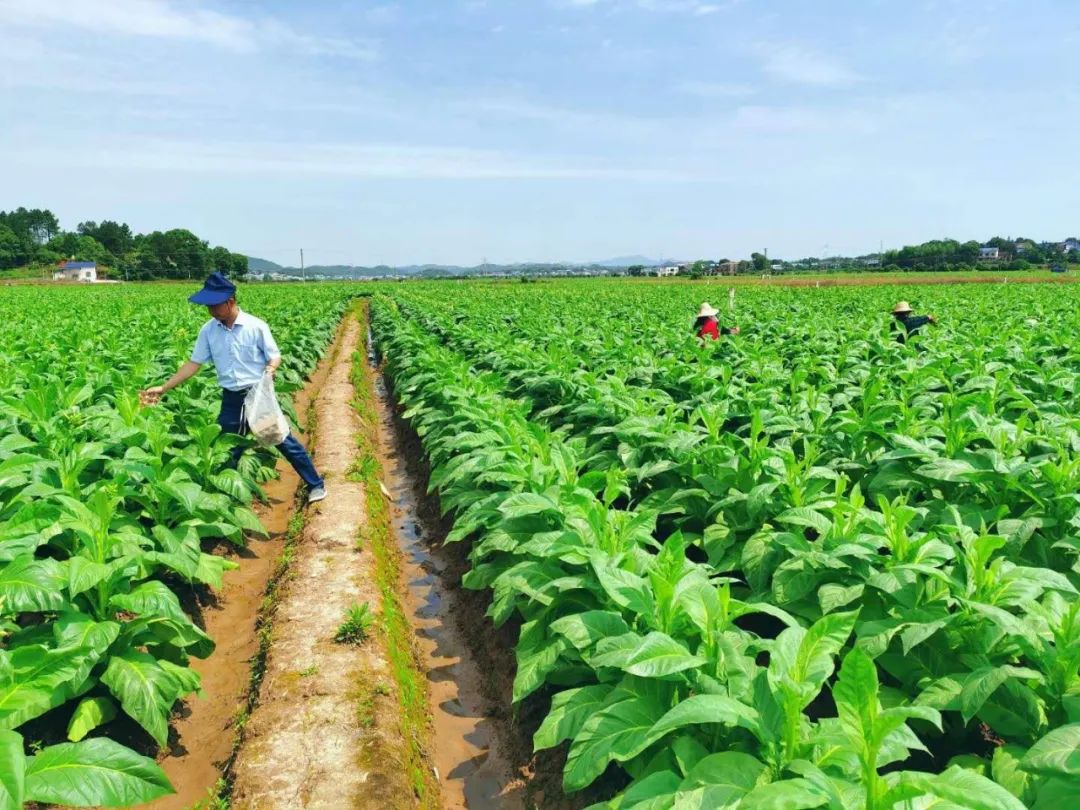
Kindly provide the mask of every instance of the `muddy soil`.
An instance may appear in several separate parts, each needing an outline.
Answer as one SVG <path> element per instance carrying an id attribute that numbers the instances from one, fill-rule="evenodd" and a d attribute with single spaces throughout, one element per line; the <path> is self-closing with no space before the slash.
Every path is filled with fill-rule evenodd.
<path id="1" fill-rule="evenodd" d="M 356 541 L 366 521 L 365 487 L 347 477 L 359 453 L 354 439 L 359 426 L 353 407 L 349 358 L 361 343 L 359 321 L 350 315 L 336 361 L 315 403 L 318 425 L 315 447 L 329 498 L 312 508 L 275 613 L 273 635 L 258 703 L 246 727 L 245 738 L 236 760 L 232 807 L 271 810 L 303 808 L 407 808 L 416 803 L 405 772 L 402 734 L 392 678 L 382 641 L 376 635 L 360 646 L 337 644 L 333 638 L 349 607 L 367 602 L 376 615 L 381 609 L 381 596 L 374 579 L 371 551 L 358 551 Z"/>
<path id="2" fill-rule="evenodd" d="M 159 762 L 178 792 L 143 807 L 155 810 L 183 810 L 210 796 L 231 756 L 234 743 L 234 720 L 247 702 L 251 662 L 259 647 L 256 622 L 264 595 L 281 553 L 300 480 L 288 462 L 280 458 L 277 465 L 278 478 L 263 486 L 268 502 L 254 507 L 268 533 L 268 538 L 249 537 L 247 548 L 227 552 L 240 568 L 225 575 L 222 589 L 204 596 L 198 607 L 197 622 L 216 642 L 215 652 L 206 660 L 194 660 L 192 666 L 201 675 L 204 697 L 192 697 L 179 706 L 171 722 L 169 746 Z M 332 345 L 309 378 L 307 385 L 294 396 L 294 405 L 301 423 L 329 374 L 335 347 L 340 341 L 345 328 L 343 323 Z"/>

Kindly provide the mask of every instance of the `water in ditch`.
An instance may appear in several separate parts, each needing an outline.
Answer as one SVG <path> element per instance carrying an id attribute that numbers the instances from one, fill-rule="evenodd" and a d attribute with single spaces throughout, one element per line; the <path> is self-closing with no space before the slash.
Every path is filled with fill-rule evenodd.
<path id="1" fill-rule="evenodd" d="M 432 758 L 439 777 L 444 809 L 513 810 L 524 807 L 521 780 L 515 777 L 513 766 L 501 751 L 495 710 L 483 693 L 484 679 L 497 676 L 472 656 L 465 629 L 459 625 L 461 595 L 454 582 L 447 581 L 448 556 L 437 547 L 443 541 L 437 520 L 425 519 L 423 485 L 409 468 L 409 452 L 419 452 L 408 446 L 395 420 L 393 404 L 382 374 L 374 375 L 380 422 L 380 440 L 385 487 L 392 502 L 393 528 L 402 553 L 401 572 L 406 588 L 405 609 L 411 614 L 422 662 L 428 676 L 433 723 Z"/>

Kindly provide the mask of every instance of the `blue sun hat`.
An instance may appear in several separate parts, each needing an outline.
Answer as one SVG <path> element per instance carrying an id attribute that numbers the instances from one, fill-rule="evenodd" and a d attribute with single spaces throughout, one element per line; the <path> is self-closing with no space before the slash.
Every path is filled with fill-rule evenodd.
<path id="1" fill-rule="evenodd" d="M 214 272 L 205 280 L 203 288 L 188 298 L 189 302 L 199 305 L 212 306 L 223 303 L 236 294 L 236 286 L 219 272 Z"/>

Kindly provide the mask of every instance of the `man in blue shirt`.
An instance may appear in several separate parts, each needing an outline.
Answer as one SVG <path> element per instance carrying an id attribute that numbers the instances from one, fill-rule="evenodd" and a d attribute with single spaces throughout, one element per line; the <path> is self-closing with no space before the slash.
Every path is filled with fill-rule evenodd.
<path id="1" fill-rule="evenodd" d="M 202 290 L 189 297 L 190 302 L 206 306 L 211 318 L 200 330 L 190 359 L 163 385 L 150 388 L 143 392 L 143 401 L 155 404 L 165 393 L 193 376 L 207 361 L 214 364 L 222 391 L 222 402 L 218 422 L 224 432 L 244 435 L 248 428 L 243 420 L 242 409 L 247 391 L 259 382 L 265 372 L 274 375 L 282 360 L 280 351 L 267 324 L 260 319 L 240 310 L 236 301 L 236 287 L 220 273 L 215 272 L 207 278 Z M 317 472 L 310 456 L 298 440 L 291 433 L 277 448 L 290 463 L 309 488 L 308 502 L 313 503 L 327 497 L 324 482 Z M 233 450 L 233 463 L 239 460 L 244 448 L 238 447 Z"/>

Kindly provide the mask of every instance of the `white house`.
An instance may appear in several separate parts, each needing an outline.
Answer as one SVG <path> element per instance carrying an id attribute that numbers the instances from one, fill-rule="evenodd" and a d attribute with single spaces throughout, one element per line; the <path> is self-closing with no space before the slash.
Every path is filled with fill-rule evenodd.
<path id="1" fill-rule="evenodd" d="M 1068 253 L 1074 251 L 1080 251 L 1080 240 L 1073 238 L 1068 238 L 1061 245 L 1062 252 Z"/>
<path id="2" fill-rule="evenodd" d="M 997 261 L 1000 257 L 1000 252 L 998 247 L 981 247 L 979 251 L 979 261 Z"/>
<path id="3" fill-rule="evenodd" d="M 682 265 L 664 265 L 666 266 L 657 267 L 655 271 L 657 277 L 666 277 L 677 276 L 680 272 L 682 268 Z"/>
<path id="4" fill-rule="evenodd" d="M 87 282 L 92 283 L 97 281 L 97 271 L 95 262 L 82 262 L 66 261 L 61 263 L 59 269 L 53 273 L 53 281 L 70 281 Z"/>

